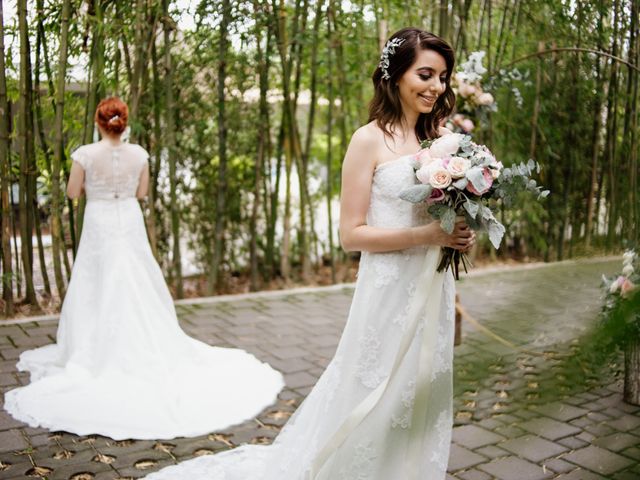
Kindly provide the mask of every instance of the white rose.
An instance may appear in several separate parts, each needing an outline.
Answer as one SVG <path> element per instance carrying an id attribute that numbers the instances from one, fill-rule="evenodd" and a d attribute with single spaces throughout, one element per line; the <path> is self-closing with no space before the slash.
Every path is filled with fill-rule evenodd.
<path id="1" fill-rule="evenodd" d="M 451 134 L 447 134 L 440 137 L 433 142 L 429 148 L 430 156 L 437 158 L 442 158 L 454 154 L 458 151 L 460 142 L 464 135 L 457 133 L 453 133 Z"/>
<path id="2" fill-rule="evenodd" d="M 429 181 L 431 170 L 428 165 L 423 165 L 421 168 L 416 171 L 416 176 L 421 183 L 424 184 L 429 184 Z"/>
<path id="3" fill-rule="evenodd" d="M 492 178 L 495 180 L 499 178 L 501 171 L 497 169 L 492 168 L 490 169 Z"/>
<path id="4" fill-rule="evenodd" d="M 634 272 L 634 268 L 632 264 L 626 264 L 622 270 L 622 274 L 627 277 L 632 275 Z"/>
<path id="5" fill-rule="evenodd" d="M 623 257 L 623 263 L 625 264 L 629 264 L 633 262 L 635 256 L 635 252 L 632 250 L 628 250 L 624 252 Z"/>
<path id="6" fill-rule="evenodd" d="M 486 106 L 491 105 L 494 103 L 494 98 L 490 93 L 486 92 L 484 93 L 483 93 L 477 97 L 477 102 L 478 104 Z"/>
<path id="7" fill-rule="evenodd" d="M 464 177 L 467 170 L 470 168 L 471 164 L 469 160 L 461 157 L 452 157 L 447 165 L 447 169 L 451 175 L 455 179 Z"/>

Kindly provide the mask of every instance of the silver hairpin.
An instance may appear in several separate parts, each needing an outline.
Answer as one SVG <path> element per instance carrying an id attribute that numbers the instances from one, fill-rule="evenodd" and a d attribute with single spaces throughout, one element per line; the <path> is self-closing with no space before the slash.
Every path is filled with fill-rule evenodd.
<path id="1" fill-rule="evenodd" d="M 382 78 L 388 81 L 391 77 L 388 72 L 390 64 L 389 56 L 394 54 L 396 47 L 400 46 L 404 43 L 406 39 L 397 37 L 387 41 L 383 49 L 381 54 L 379 66 L 383 73 Z"/>

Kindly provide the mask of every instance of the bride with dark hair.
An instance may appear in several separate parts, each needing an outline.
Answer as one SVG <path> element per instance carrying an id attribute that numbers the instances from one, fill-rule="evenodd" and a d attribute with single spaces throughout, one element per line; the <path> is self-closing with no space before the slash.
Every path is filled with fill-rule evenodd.
<path id="1" fill-rule="evenodd" d="M 343 163 L 341 201 L 340 236 L 344 250 L 362 252 L 356 287 L 347 323 L 335 356 L 310 393 L 270 447 L 247 445 L 216 455 L 197 458 L 147 476 L 151 480 L 440 480 L 445 479 L 452 425 L 452 360 L 454 321 L 454 281 L 450 272 L 440 273 L 436 271 L 442 245 L 465 251 L 475 243 L 475 233 L 459 222 L 451 235 L 445 233 L 437 222 L 430 221 L 426 204 L 415 205 L 398 198 L 399 192 L 416 182 L 412 159 L 419 150 L 421 141 L 449 133 L 438 125 L 452 113 L 455 98 L 449 84 L 454 66 L 454 52 L 442 38 L 412 27 L 396 32 L 387 42 L 373 76 L 375 95 L 370 107 L 370 122 L 354 133 Z"/>
<path id="2" fill-rule="evenodd" d="M 141 146 L 123 142 L 121 137 L 127 126 L 129 108 L 119 99 L 111 96 L 98 105 L 95 118 L 102 137 L 101 141 L 80 147 L 72 153 L 73 163 L 67 188 L 68 195 L 74 199 L 86 193 L 87 200 L 81 239 L 60 317 L 56 343 L 22 353 L 17 369 L 31 372 L 31 384 L 6 392 L 4 407 L 14 417 L 33 426 L 82 434 L 99 434 L 116 439 L 166 439 L 182 436 L 197 436 L 249 419 L 274 402 L 283 384 L 282 375 L 243 350 L 212 347 L 188 336 L 179 326 L 173 302 L 160 269 L 151 251 L 138 199 L 146 197 L 149 181 L 148 154 Z"/>

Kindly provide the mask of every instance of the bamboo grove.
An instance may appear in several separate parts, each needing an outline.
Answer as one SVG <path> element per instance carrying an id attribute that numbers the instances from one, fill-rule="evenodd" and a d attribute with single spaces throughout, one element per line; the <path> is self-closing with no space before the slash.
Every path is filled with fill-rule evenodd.
<path id="1" fill-rule="evenodd" d="M 322 267 L 332 282 L 341 280 L 346 259 L 335 230 L 341 162 L 352 131 L 366 122 L 372 75 L 384 40 L 404 25 L 420 26 L 444 37 L 454 46 L 460 63 L 473 51 L 485 51 L 486 84 L 497 100 L 497 110 L 481 119 L 473 133 L 507 164 L 532 158 L 543 166 L 540 181 L 553 192 L 543 205 L 524 200 L 514 208 L 500 212 L 508 232 L 508 242 L 498 255 L 557 260 L 585 254 L 614 251 L 638 240 L 638 80 L 640 60 L 639 1 L 476 0 L 404 1 L 270 0 L 210 0 L 174 2 L 167 0 L 18 0 L 2 3 L 0 90 L 1 253 L 4 312 L 10 317 L 21 304 L 36 311 L 45 298 L 63 299 L 82 229 L 84 202 L 71 202 L 64 195 L 72 150 L 96 139 L 92 115 L 100 98 L 116 94 L 129 103 L 131 124 L 129 141 L 140 143 L 150 152 L 151 184 L 149 198 L 143 204 L 150 243 L 177 297 L 185 295 L 186 262 L 194 267 L 197 294 L 228 291 L 235 278 L 244 278 L 254 291 L 271 282 L 313 282 Z"/>

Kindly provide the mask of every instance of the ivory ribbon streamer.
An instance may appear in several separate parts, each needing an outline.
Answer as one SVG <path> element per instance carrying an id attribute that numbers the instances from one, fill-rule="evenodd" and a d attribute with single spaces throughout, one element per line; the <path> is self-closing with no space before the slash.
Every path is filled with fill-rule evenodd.
<path id="1" fill-rule="evenodd" d="M 428 248 L 421 274 L 416 285 L 416 291 L 408 312 L 410 323 L 403 336 L 392 368 L 388 376 L 359 404 L 352 411 L 316 455 L 312 463 L 308 478 L 315 480 L 324 466 L 333 454 L 375 407 L 386 392 L 390 382 L 399 369 L 415 337 L 420 321 L 426 317 L 422 338 L 420 353 L 420 362 L 416 384 L 416 396 L 413 419 L 416 423 L 424 420 L 426 413 L 425 404 L 428 394 L 434 348 L 438 330 L 432 327 L 437 324 L 439 315 L 444 274 L 435 272 L 440 258 L 440 247 Z M 417 465 L 409 465 L 410 475 L 407 480 L 417 480 Z M 421 438 L 411 442 L 411 448 L 421 450 L 423 446 Z M 426 314 L 422 314 L 425 298 L 423 294 L 427 294 Z M 421 428 L 423 424 L 415 423 Z"/>

